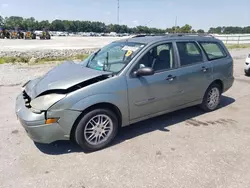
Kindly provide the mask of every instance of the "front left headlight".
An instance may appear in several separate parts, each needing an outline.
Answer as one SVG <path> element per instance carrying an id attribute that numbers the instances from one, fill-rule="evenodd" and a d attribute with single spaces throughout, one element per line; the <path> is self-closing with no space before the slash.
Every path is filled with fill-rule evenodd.
<path id="1" fill-rule="evenodd" d="M 33 109 L 33 111 L 43 111 L 47 110 L 54 104 L 62 99 L 67 95 L 64 94 L 50 94 L 42 96 L 41 96 L 32 100 L 30 104 L 31 105 L 31 109 Z"/>

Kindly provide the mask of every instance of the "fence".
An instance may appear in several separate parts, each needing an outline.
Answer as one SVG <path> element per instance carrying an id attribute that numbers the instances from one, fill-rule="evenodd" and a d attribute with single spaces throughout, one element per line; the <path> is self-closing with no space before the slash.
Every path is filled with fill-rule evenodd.
<path id="1" fill-rule="evenodd" d="M 213 34 L 214 37 L 219 39 L 223 41 L 226 44 L 250 44 L 250 34 Z"/>

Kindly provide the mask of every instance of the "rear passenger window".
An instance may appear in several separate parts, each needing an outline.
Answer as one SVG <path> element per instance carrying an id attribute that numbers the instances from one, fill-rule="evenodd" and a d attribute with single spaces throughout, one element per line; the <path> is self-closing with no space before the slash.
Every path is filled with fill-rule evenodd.
<path id="1" fill-rule="evenodd" d="M 223 58 L 227 56 L 225 52 L 221 46 L 220 44 L 213 42 L 200 42 L 200 44 L 204 50 L 209 60 L 213 60 Z"/>
<path id="2" fill-rule="evenodd" d="M 203 62 L 203 59 L 201 50 L 198 45 L 194 42 L 177 42 L 176 45 L 177 43 L 178 53 L 179 51 L 180 62 L 181 66 L 185 66 L 190 65 L 196 63 Z"/>

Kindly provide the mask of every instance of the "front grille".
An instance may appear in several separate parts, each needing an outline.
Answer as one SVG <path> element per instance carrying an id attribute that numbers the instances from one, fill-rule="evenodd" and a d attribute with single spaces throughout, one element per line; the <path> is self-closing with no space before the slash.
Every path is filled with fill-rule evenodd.
<path id="1" fill-rule="evenodd" d="M 30 101 L 31 103 L 31 99 L 25 91 L 23 91 L 23 97 L 25 104 L 25 105 L 27 108 L 31 108 Z"/>

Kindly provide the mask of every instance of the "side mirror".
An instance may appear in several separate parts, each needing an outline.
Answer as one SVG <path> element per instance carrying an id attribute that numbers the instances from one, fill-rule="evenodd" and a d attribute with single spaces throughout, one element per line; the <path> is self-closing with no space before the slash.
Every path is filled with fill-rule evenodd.
<path id="1" fill-rule="evenodd" d="M 137 76 L 149 76 L 154 74 L 155 73 L 153 69 L 149 67 L 145 67 L 141 68 L 134 72 L 134 75 Z"/>

